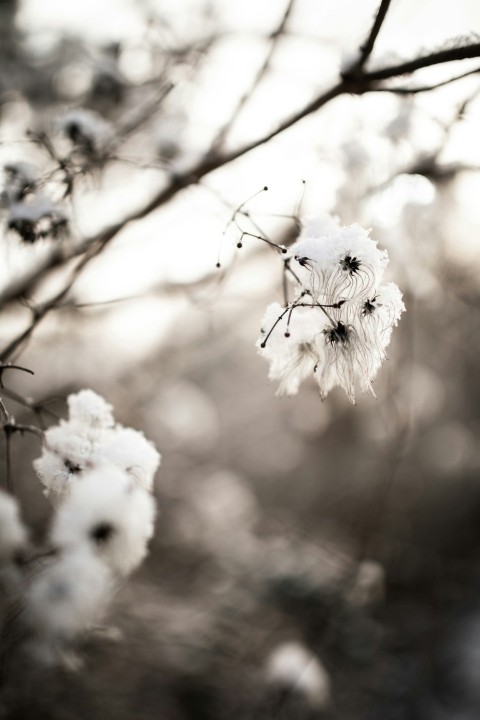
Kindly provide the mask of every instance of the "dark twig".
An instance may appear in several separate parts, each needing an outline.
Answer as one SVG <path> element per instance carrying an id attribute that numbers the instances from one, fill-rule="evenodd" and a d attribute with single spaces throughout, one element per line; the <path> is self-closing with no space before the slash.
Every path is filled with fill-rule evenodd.
<path id="1" fill-rule="evenodd" d="M 454 47 L 434 52 L 399 64 L 368 72 L 364 74 L 363 79 L 368 83 L 387 79 L 407 74 L 411 74 L 418 70 L 436 65 L 454 61 L 458 61 L 470 58 L 475 58 L 480 56 L 480 43 L 475 43 L 462 46 Z"/>
<path id="2" fill-rule="evenodd" d="M 411 95 L 431 91 L 450 84 L 466 77 L 480 73 L 480 67 L 475 69 L 450 78 L 446 80 L 433 84 L 417 86 L 418 87 L 381 87 L 371 88 L 376 92 L 384 92 L 401 95 Z"/>
<path id="3" fill-rule="evenodd" d="M 282 17 L 277 27 L 270 35 L 270 43 L 268 51 L 263 63 L 258 70 L 249 88 L 239 99 L 227 122 L 218 131 L 212 143 L 210 152 L 217 152 L 224 142 L 226 137 L 237 120 L 243 109 L 254 93 L 268 71 L 270 67 L 273 56 L 277 48 L 279 39 L 283 34 L 296 0 L 289 0 Z"/>
<path id="4" fill-rule="evenodd" d="M 372 53 L 376 40 L 384 21 L 390 5 L 391 0 L 381 0 L 381 2 L 369 35 L 366 41 L 360 48 L 360 57 L 353 70 L 357 72 L 361 70 Z"/>

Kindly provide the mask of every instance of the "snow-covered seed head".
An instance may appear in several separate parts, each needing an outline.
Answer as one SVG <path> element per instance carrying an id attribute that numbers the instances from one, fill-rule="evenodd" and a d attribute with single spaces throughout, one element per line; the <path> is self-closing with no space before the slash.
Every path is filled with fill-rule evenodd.
<path id="1" fill-rule="evenodd" d="M 300 237 L 291 249 L 289 268 L 297 285 L 295 299 L 285 308 L 275 304 L 270 306 L 262 323 L 263 333 L 257 344 L 260 354 L 270 362 L 269 378 L 280 380 L 280 393 L 296 393 L 300 384 L 309 374 L 314 374 L 323 398 L 337 385 L 344 388 L 350 400 L 354 403 L 356 382 L 365 390 L 373 391 L 371 384 L 384 359 L 393 329 L 405 309 L 401 293 L 395 284 L 381 285 L 388 258 L 386 251 L 380 250 L 367 231 L 358 225 L 340 227 L 336 218 L 313 218 L 303 223 Z"/>
<path id="2" fill-rule="evenodd" d="M 94 549 L 111 570 L 122 576 L 130 574 L 140 563 L 147 553 L 147 543 L 153 534 L 155 513 L 155 503 L 153 497 L 141 487 L 134 487 L 125 472 L 112 465 L 104 465 L 85 474 L 80 482 L 74 484 L 69 494 L 57 511 L 51 531 L 51 540 L 54 545 L 64 551 L 85 545 Z"/>
<path id="3" fill-rule="evenodd" d="M 160 463 L 161 457 L 152 443 L 139 431 L 115 424 L 111 406 L 101 397 L 91 390 L 83 390 L 68 397 L 69 418 L 50 428 L 45 433 L 45 442 L 41 457 L 35 460 L 33 464 L 36 472 L 45 488 L 45 493 L 56 505 L 67 497 L 73 485 L 82 480 L 84 474 L 102 465 L 109 464 L 123 471 L 134 485 L 141 487 L 148 491 L 152 489 L 155 473 Z"/>

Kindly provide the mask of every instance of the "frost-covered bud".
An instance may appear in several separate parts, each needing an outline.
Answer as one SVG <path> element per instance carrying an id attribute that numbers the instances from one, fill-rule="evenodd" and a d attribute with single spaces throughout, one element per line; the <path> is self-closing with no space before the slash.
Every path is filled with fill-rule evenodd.
<path id="1" fill-rule="evenodd" d="M 59 120 L 59 128 L 69 139 L 75 147 L 90 156 L 101 156 L 106 150 L 114 135 L 112 125 L 99 114 L 95 111 L 79 108 L 68 112 Z"/>
<path id="2" fill-rule="evenodd" d="M 35 639 L 32 648 L 40 659 L 48 663 L 58 663 L 63 653 L 68 649 L 72 642 L 87 632 L 101 621 L 113 591 L 113 579 L 110 570 L 92 551 L 88 546 L 83 545 L 64 553 L 43 571 L 35 577 L 26 594 L 25 621 Z"/>
<path id="3" fill-rule="evenodd" d="M 0 566 L 5 563 L 11 561 L 16 552 L 22 548 L 27 542 L 27 532 L 20 519 L 17 501 L 12 497 L 4 492 L 0 491 Z"/>
<path id="4" fill-rule="evenodd" d="M 85 545 L 90 546 L 112 571 L 122 576 L 128 575 L 141 563 L 147 552 L 147 544 L 153 533 L 156 508 L 153 496 L 140 487 L 135 487 L 126 473 L 112 465 L 105 465 L 85 474 L 80 482 L 73 484 L 70 492 L 56 513 L 51 533 L 51 540 L 54 545 L 65 551 Z"/>
<path id="5" fill-rule="evenodd" d="M 25 243 L 32 244 L 41 239 L 51 238 L 56 239 L 64 233 L 68 225 L 68 218 L 62 209 L 45 196 L 38 194 L 27 197 L 24 201 L 15 203 L 11 206 L 7 222 L 8 229 L 16 232 Z"/>
<path id="6" fill-rule="evenodd" d="M 110 428 L 114 426 L 113 410 L 112 406 L 106 402 L 103 398 L 90 389 L 84 389 L 77 393 L 68 396 L 67 401 L 69 412 L 69 419 L 92 427 L 101 428 Z"/>
<path id="7" fill-rule="evenodd" d="M 96 458 L 99 462 L 112 464 L 126 472 L 138 486 L 150 491 L 153 486 L 154 475 L 160 463 L 161 457 L 152 443 L 146 439 L 142 433 L 131 428 L 116 426 L 114 430 L 105 437 L 105 441 L 99 447 Z"/>
<path id="8" fill-rule="evenodd" d="M 331 695 L 331 681 L 328 673 L 317 657 L 301 644 L 296 642 L 290 642 L 282 644 L 275 648 L 268 658 L 266 666 L 266 677 L 269 682 L 289 691 L 302 695 L 312 707 L 318 710 L 326 708 L 330 701 Z"/>
<path id="9" fill-rule="evenodd" d="M 319 361 L 319 351 L 316 341 L 317 336 L 325 325 L 318 308 L 294 308 L 292 312 L 287 308 L 283 308 L 277 303 L 272 303 L 268 307 L 262 322 L 262 334 L 257 341 L 257 346 L 259 353 L 270 362 L 269 379 L 281 381 L 276 394 L 281 395 L 291 395 L 297 393 L 300 383 L 307 377 L 313 374 L 315 367 Z"/>

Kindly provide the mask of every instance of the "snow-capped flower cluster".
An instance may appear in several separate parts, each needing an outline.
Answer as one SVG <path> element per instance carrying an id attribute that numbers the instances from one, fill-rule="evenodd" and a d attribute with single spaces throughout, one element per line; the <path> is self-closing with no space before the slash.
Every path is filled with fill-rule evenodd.
<path id="1" fill-rule="evenodd" d="M 278 394 L 294 394 L 303 380 L 312 373 L 316 379 L 323 399 L 337 385 L 344 388 L 351 402 L 354 402 L 356 380 L 363 391 L 372 390 L 371 384 L 385 358 L 392 331 L 405 308 L 400 290 L 393 282 L 382 286 L 383 274 L 388 261 L 387 252 L 379 250 L 376 243 L 362 227 L 356 224 L 341 228 L 333 218 L 307 220 L 298 240 L 291 249 L 288 267 L 296 285 L 296 298 L 284 308 L 277 303 L 268 306 L 262 325 L 262 334 L 257 343 L 260 352 L 270 363 L 269 378 L 280 381 Z"/>
<path id="2" fill-rule="evenodd" d="M 75 483 L 84 477 L 85 472 L 107 464 L 120 469 L 129 477 L 133 485 L 140 487 L 147 491 L 152 490 L 154 475 L 160 462 L 160 456 L 152 443 L 147 440 L 141 432 L 115 424 L 111 407 L 106 401 L 91 390 L 84 390 L 68 397 L 69 418 L 48 429 L 45 433 L 45 444 L 41 457 L 34 461 L 34 468 L 45 489 L 45 493 L 56 504 L 66 497 Z"/>
<path id="3" fill-rule="evenodd" d="M 118 580 L 129 575 L 142 561 L 146 555 L 148 542 L 153 535 L 156 506 L 152 492 L 154 475 L 160 461 L 160 456 L 153 445 L 140 432 L 115 424 L 111 405 L 91 390 L 84 390 L 68 397 L 69 418 L 45 431 L 45 444 L 41 457 L 34 462 L 36 472 L 56 507 L 49 535 L 53 555 L 28 588 L 26 600 L 26 621 L 32 636 L 33 649 L 44 661 L 62 662 L 73 641 L 99 623 Z"/>

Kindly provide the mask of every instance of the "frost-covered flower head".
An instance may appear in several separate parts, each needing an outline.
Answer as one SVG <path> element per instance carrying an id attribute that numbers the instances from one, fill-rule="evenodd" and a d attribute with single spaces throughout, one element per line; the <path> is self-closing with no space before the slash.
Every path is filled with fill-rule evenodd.
<path id="1" fill-rule="evenodd" d="M 83 390 L 78 393 L 70 395 L 67 400 L 69 411 L 68 420 L 62 420 L 59 425 L 50 427 L 45 433 L 45 442 L 41 457 L 34 461 L 34 468 L 45 488 L 45 493 L 56 505 L 65 498 L 74 484 L 83 478 L 84 473 L 106 463 L 113 465 L 128 474 L 132 482 L 147 490 L 151 490 L 155 473 L 160 463 L 160 456 L 152 443 L 147 440 L 141 432 L 115 424 L 111 406 L 101 397 L 91 390 Z"/>
<path id="2" fill-rule="evenodd" d="M 355 386 L 357 381 L 363 391 L 372 390 L 371 384 L 385 357 L 392 330 L 404 310 L 401 293 L 395 284 L 381 285 L 384 270 L 388 262 L 387 252 L 378 249 L 377 244 L 362 227 L 356 224 L 341 228 L 333 218 L 313 218 L 304 223 L 299 240 L 292 246 L 289 262 L 290 272 L 297 284 L 296 298 L 283 309 L 277 304 L 270 305 L 262 325 L 262 334 L 257 343 L 260 354 L 270 361 L 270 378 L 280 380 L 279 394 L 291 394 L 297 392 L 300 382 L 310 374 L 314 375 L 323 399 L 337 385 L 343 387 L 352 403 L 355 399 Z"/>
<path id="3" fill-rule="evenodd" d="M 327 234 L 311 237 L 300 238 L 290 251 L 293 257 L 292 266 L 304 286 L 321 303 L 332 304 L 344 299 L 370 298 L 380 282 L 388 260 L 387 252 L 378 250 L 376 242 L 369 237 L 369 232 L 358 225 L 354 225 L 333 229 Z"/>
<path id="4" fill-rule="evenodd" d="M 77 108 L 66 113 L 59 121 L 59 128 L 69 139 L 75 147 L 90 156 L 97 156 L 102 154 L 106 149 L 113 137 L 113 129 L 111 124 L 98 113 L 94 111 L 81 108 Z"/>
<path id="5" fill-rule="evenodd" d="M 51 539 L 54 545 L 65 551 L 85 545 L 93 549 L 112 571 L 122 576 L 130 574 L 141 562 L 146 555 L 148 540 L 153 536 L 155 513 L 155 502 L 151 494 L 140 487 L 135 487 L 125 472 L 112 465 L 104 465 L 84 475 L 80 482 L 74 484 L 69 495 L 57 511 L 51 533 Z"/>
<path id="6" fill-rule="evenodd" d="M 13 557 L 16 551 L 20 550 L 25 544 L 27 540 L 27 533 L 25 528 L 20 519 L 18 504 L 14 498 L 0 490 L 0 566 L 5 562 L 9 562 Z"/>

